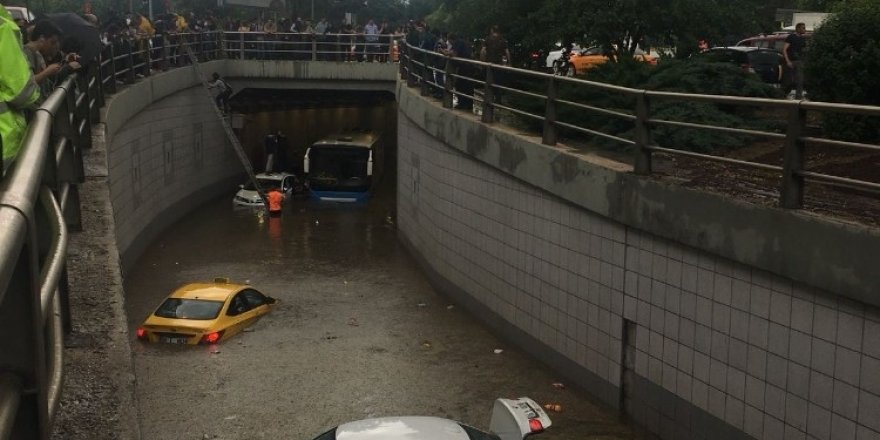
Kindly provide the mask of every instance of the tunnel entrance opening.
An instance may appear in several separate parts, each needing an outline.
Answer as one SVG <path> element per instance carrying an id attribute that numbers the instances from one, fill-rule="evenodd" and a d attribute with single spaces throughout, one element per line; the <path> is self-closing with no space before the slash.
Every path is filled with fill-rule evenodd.
<path id="1" fill-rule="evenodd" d="M 291 90 L 248 88 L 235 95 L 229 103 L 239 122 L 233 125 L 245 151 L 252 163 L 256 172 L 290 172 L 302 177 L 305 173 L 303 163 L 305 152 L 313 143 L 332 134 L 359 131 L 370 131 L 380 134 L 384 140 L 384 167 L 387 171 L 385 178 L 393 180 L 396 167 L 397 111 L 395 97 L 389 92 L 346 90 Z"/>

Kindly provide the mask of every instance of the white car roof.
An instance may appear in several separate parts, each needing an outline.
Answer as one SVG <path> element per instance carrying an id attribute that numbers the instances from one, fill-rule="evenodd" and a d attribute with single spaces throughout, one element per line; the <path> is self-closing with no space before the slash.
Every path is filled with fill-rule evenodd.
<path id="1" fill-rule="evenodd" d="M 294 174 L 285 172 L 276 173 L 260 173 L 255 175 L 256 179 L 275 180 L 281 180 L 286 177 L 290 176 L 294 176 Z"/>
<path id="2" fill-rule="evenodd" d="M 468 436 L 464 429 L 457 423 L 451 420 L 436 417 L 414 416 L 407 416 L 403 417 L 388 417 L 360 420 L 346 423 L 339 426 L 336 431 L 336 440 L 468 440 Z"/>

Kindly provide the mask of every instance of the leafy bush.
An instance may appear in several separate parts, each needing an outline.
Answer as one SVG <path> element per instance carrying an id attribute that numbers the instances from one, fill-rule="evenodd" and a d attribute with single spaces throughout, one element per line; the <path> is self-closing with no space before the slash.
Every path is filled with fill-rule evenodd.
<path id="1" fill-rule="evenodd" d="M 654 68 L 632 70 L 626 63 L 605 65 L 589 74 L 588 79 L 599 80 L 623 86 L 651 90 L 684 93 L 772 98 L 780 96 L 780 92 L 737 66 L 725 63 L 709 63 L 690 60 L 668 60 Z M 651 118 L 675 121 L 684 121 L 708 125 L 740 128 L 767 129 L 769 121 L 754 116 L 754 107 L 722 105 L 700 102 L 662 100 L 652 104 Z M 706 130 L 663 126 L 655 126 L 652 130 L 653 139 L 657 144 L 673 148 L 699 152 L 709 152 L 733 149 L 752 141 L 748 136 L 714 132 Z M 618 132 L 621 137 L 633 138 L 632 128 Z M 619 100 L 609 96 L 605 99 L 612 105 L 619 105 Z M 633 101 L 628 108 L 636 107 Z"/>
<path id="2" fill-rule="evenodd" d="M 875 0 L 854 0 L 841 3 L 835 14 L 829 17 L 814 33 L 809 44 L 805 65 L 805 86 L 812 100 L 870 105 L 880 105 L 880 40 L 875 28 L 880 20 L 880 3 Z M 824 128 L 831 136 L 849 140 L 880 141 L 880 123 L 879 119 L 838 114 L 827 116 L 823 122 Z"/>
<path id="3" fill-rule="evenodd" d="M 657 66 L 643 86 L 645 89 L 687 93 L 771 98 L 780 96 L 778 90 L 760 80 L 753 74 L 747 73 L 738 66 L 727 63 L 713 63 L 690 60 L 670 60 Z"/>

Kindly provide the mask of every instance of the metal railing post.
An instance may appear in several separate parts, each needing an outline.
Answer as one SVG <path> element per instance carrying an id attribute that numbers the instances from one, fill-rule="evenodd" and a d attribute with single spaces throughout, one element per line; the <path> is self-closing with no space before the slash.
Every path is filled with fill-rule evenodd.
<path id="1" fill-rule="evenodd" d="M 169 41 L 166 35 L 164 33 L 161 37 L 162 42 L 160 67 L 163 71 L 169 69 L 169 54 L 168 47 Z"/>
<path id="2" fill-rule="evenodd" d="M 150 47 L 150 44 L 152 40 L 151 38 L 146 38 L 144 41 L 144 53 L 143 76 L 148 78 L 151 74 L 152 66 L 152 51 Z"/>
<path id="3" fill-rule="evenodd" d="M 131 41 L 128 41 L 127 44 L 128 48 L 126 56 L 126 65 L 127 69 L 125 77 L 125 81 L 127 84 L 131 84 L 135 82 L 134 61 L 134 52 Z"/>
<path id="4" fill-rule="evenodd" d="M 806 121 L 806 113 L 798 103 L 789 108 L 787 129 L 784 147 L 783 172 L 780 194 L 780 207 L 790 209 L 799 209 L 803 207 L 804 191 L 804 178 L 799 174 L 804 168 L 804 143 L 801 139 L 804 133 Z"/>
<path id="5" fill-rule="evenodd" d="M 94 97 L 94 106 L 91 117 L 93 121 L 99 121 L 100 117 L 100 108 L 104 107 L 105 103 L 105 92 L 103 82 L 100 56 L 98 62 L 93 67 L 89 69 L 89 79 L 94 81 L 94 86 L 89 88 L 90 97 Z"/>
<path id="6" fill-rule="evenodd" d="M 421 52 L 422 57 L 422 66 L 421 73 L 422 79 L 420 85 L 420 92 L 421 96 L 426 96 L 430 94 L 430 86 L 428 77 L 429 75 L 433 78 L 433 72 L 429 66 L 428 62 L 429 56 L 428 52 Z"/>
<path id="7" fill-rule="evenodd" d="M 238 59 L 243 60 L 245 59 L 245 41 L 244 34 L 243 32 L 239 32 L 239 45 L 240 43 L 239 50 L 240 55 Z"/>
<path id="8" fill-rule="evenodd" d="M 494 79 L 493 68 L 491 64 L 486 65 L 486 71 L 484 93 L 481 121 L 485 123 L 494 123 L 494 89 L 493 91 Z"/>
<path id="9" fill-rule="evenodd" d="M 452 74 L 456 72 L 455 66 L 452 63 L 451 58 L 446 58 L 446 62 L 444 68 L 444 80 L 443 103 L 443 108 L 453 108 L 453 87 L 454 86 Z"/>
<path id="10" fill-rule="evenodd" d="M 542 142 L 543 144 L 553 146 L 557 144 L 557 129 L 556 125 L 557 115 L 557 108 L 556 103 L 557 93 L 557 81 L 555 77 L 548 78 L 547 97 L 543 125 Z"/>
<path id="11" fill-rule="evenodd" d="M 652 155 L 649 148 L 651 144 L 650 126 L 648 120 L 650 117 L 650 104 L 645 91 L 641 91 L 637 94 L 636 107 L 635 134 L 634 169 L 634 173 L 640 175 L 650 175 L 652 171 Z"/>
<path id="12" fill-rule="evenodd" d="M 416 80 L 415 75 L 413 69 L 414 63 L 412 50 L 407 45 L 406 55 L 407 75 L 407 79 L 406 77 L 408 87 L 414 87 L 416 84 Z"/>
<path id="13" fill-rule="evenodd" d="M 115 44 L 110 43 L 109 67 L 110 71 L 109 76 L 110 81 L 109 82 L 108 89 L 109 93 L 116 93 L 117 90 L 116 85 L 116 57 Z"/>
<path id="14" fill-rule="evenodd" d="M 312 34 L 312 56 L 311 60 L 313 61 L 317 61 L 317 36 L 314 34 Z"/>
<path id="15" fill-rule="evenodd" d="M 14 423 L 21 404 L 23 385 L 20 377 L 11 372 L 0 372 L 0 438 L 6 439 L 10 437 L 14 427 Z"/>

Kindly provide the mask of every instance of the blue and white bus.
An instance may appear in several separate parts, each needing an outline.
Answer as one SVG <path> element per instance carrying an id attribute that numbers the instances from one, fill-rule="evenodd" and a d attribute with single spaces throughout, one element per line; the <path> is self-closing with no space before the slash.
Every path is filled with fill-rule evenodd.
<path id="1" fill-rule="evenodd" d="M 306 150 L 304 157 L 304 168 L 311 197 L 323 201 L 350 202 L 361 202 L 369 198 L 374 186 L 382 176 L 384 157 L 384 153 L 380 134 L 372 132 L 347 132 L 326 137 L 316 142 Z"/>

